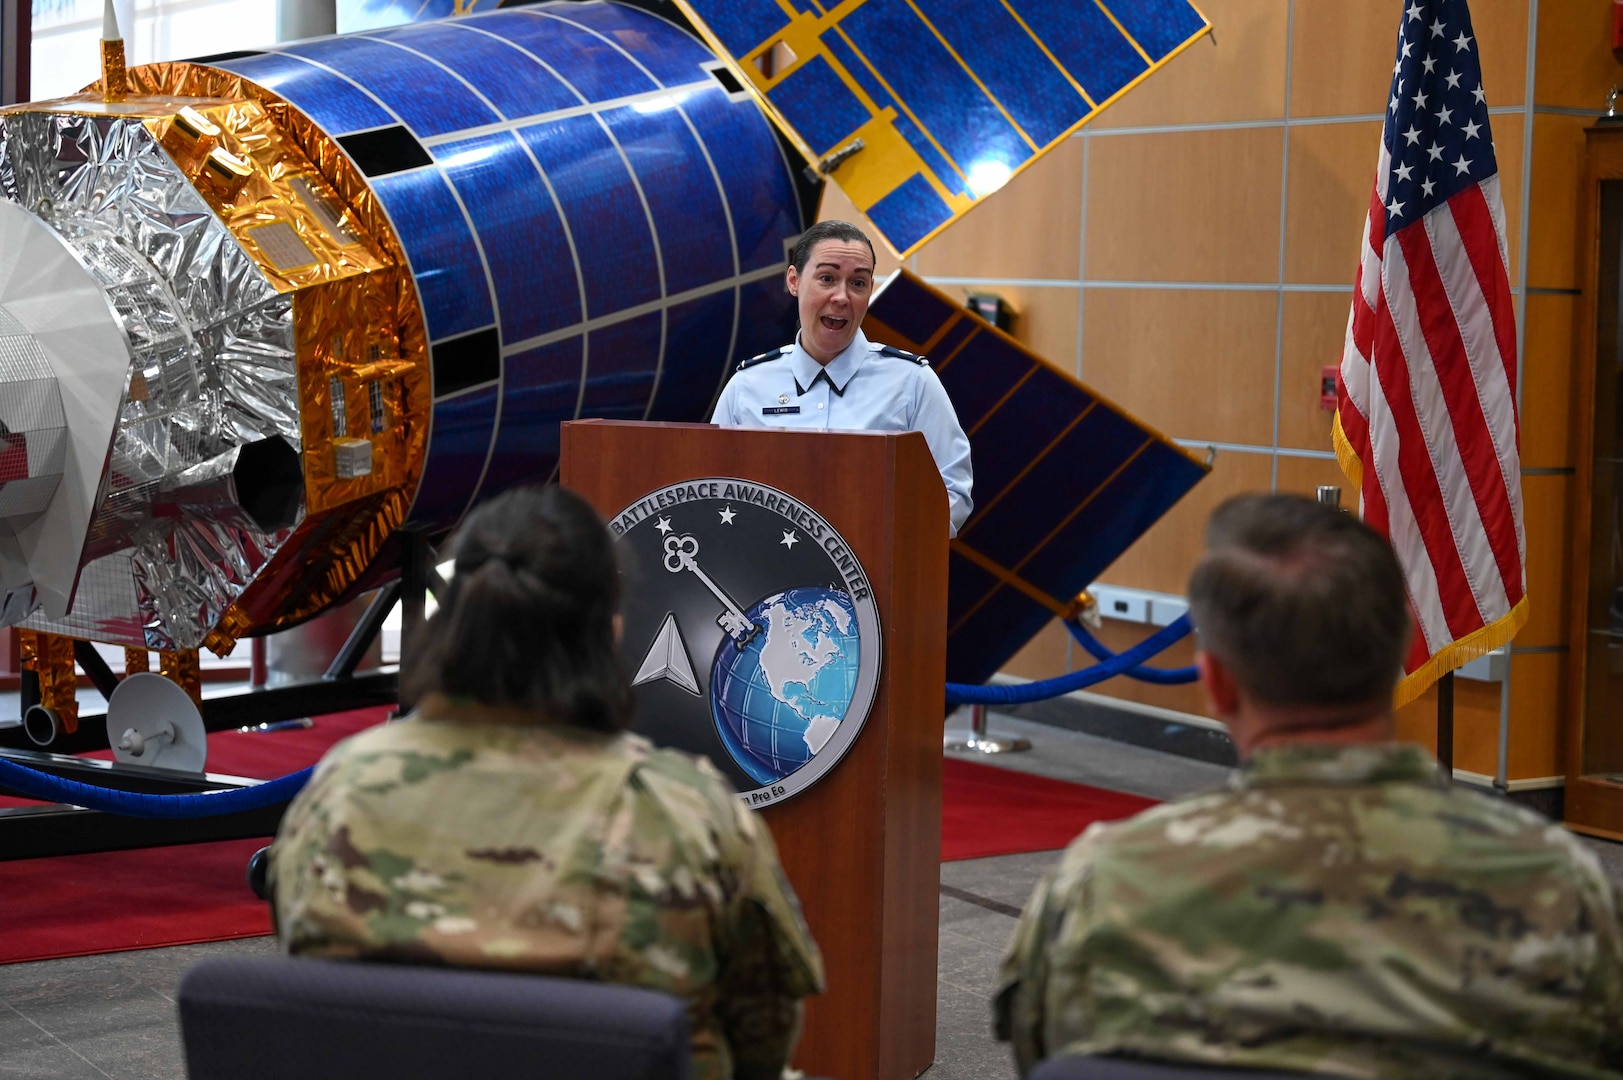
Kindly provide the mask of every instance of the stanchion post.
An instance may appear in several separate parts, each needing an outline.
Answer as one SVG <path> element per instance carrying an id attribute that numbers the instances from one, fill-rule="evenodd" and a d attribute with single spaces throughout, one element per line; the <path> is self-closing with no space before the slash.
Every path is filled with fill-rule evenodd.
<path id="1" fill-rule="evenodd" d="M 993 738 L 988 732 L 986 716 L 986 706 L 979 704 L 970 705 L 971 715 L 971 731 L 968 738 L 944 736 L 944 748 L 950 751 L 992 754 L 1024 751 L 1030 749 L 1032 744 L 1029 740 L 1021 737 Z"/>

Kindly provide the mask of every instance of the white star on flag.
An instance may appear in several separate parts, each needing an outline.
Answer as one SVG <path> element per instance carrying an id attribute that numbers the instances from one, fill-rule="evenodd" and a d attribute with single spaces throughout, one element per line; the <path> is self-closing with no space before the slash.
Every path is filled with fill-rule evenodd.
<path id="1" fill-rule="evenodd" d="M 1458 175 L 1468 173 L 1472 162 L 1463 155 L 1454 163 Z"/>
<path id="2" fill-rule="evenodd" d="M 1472 39 L 1466 35 L 1462 31 L 1458 38 L 1453 39 L 1452 43 L 1455 45 L 1457 52 L 1469 49 Z"/>
<path id="3" fill-rule="evenodd" d="M 1411 179 L 1413 168 L 1407 164 L 1402 164 L 1393 172 L 1396 178 L 1403 181 L 1407 181 Z"/>

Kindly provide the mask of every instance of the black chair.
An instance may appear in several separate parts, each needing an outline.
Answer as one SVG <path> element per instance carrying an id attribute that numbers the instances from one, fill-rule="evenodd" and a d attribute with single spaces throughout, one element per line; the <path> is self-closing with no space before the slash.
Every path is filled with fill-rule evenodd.
<path id="1" fill-rule="evenodd" d="M 1311 1074 L 1296 1072 L 1264 1071 L 1210 1065 L 1156 1061 L 1134 1058 L 1078 1055 L 1052 1058 L 1041 1062 L 1031 1074 L 1030 1080 L 1310 1080 Z"/>
<path id="2" fill-rule="evenodd" d="M 546 1078 L 562 1080 L 689 1080 L 690 1066 L 687 1023 L 683 1003 L 668 995 L 643 989 L 547 977 L 386 964 L 278 957 L 207 959 L 188 970 L 179 987 L 179 1012 L 189 1080 L 349 1080 L 374 1077 L 402 1080 Z"/>

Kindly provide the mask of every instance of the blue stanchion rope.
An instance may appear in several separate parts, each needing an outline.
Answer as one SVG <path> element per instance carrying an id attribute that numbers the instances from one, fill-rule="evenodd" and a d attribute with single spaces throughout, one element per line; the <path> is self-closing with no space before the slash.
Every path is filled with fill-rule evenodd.
<path id="1" fill-rule="evenodd" d="M 179 819 L 201 817 L 259 809 L 289 800 L 306 784 L 314 770 L 314 765 L 285 776 L 249 787 L 193 794 L 161 795 L 113 790 L 55 776 L 0 758 L 0 784 L 20 795 L 45 801 L 67 804 L 124 816 L 157 819 Z"/>
<path id="2" fill-rule="evenodd" d="M 1137 681 L 1160 685 L 1178 685 L 1197 681 L 1198 673 L 1194 665 L 1178 668 L 1157 668 L 1144 665 L 1128 669 L 1123 674 Z M 1118 655 L 1096 639 L 1079 620 L 1066 620 L 1066 625 L 1074 640 L 1100 662 L 1113 660 Z"/>
<path id="3" fill-rule="evenodd" d="M 1187 615 L 1183 615 L 1141 643 L 1095 666 L 1051 679 L 1023 684 L 1000 686 L 947 683 L 946 701 L 950 705 L 967 704 L 999 705 L 1032 703 L 1083 689 L 1136 668 L 1188 634 L 1192 628 Z"/>
<path id="4" fill-rule="evenodd" d="M 314 771 L 314 766 L 250 787 L 194 794 L 160 795 L 115 790 L 62 778 L 0 758 L 0 785 L 26 797 L 125 816 L 154 819 L 184 819 L 255 810 L 289 800 L 303 788 Z M 1115 655 L 1074 623 L 1067 623 L 1080 644 L 1102 662 L 1090 668 L 1041 682 L 1004 686 L 947 683 L 946 699 L 949 704 L 1020 704 L 1042 700 L 1079 690 L 1122 674 L 1152 682 L 1175 683 L 1193 681 L 1195 669 L 1159 669 L 1142 667 L 1143 663 L 1188 634 L 1192 628 L 1186 614 L 1132 648 Z"/>

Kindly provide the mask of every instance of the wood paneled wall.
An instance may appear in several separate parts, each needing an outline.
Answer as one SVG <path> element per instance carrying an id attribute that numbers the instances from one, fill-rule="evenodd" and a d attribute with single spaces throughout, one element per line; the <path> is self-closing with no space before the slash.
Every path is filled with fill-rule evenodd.
<path id="1" fill-rule="evenodd" d="M 1018 311 L 1015 335 L 1175 438 L 1218 448 L 1213 475 L 1103 575 L 1109 583 L 1181 594 L 1207 512 L 1228 494 L 1261 488 L 1310 493 L 1321 483 L 1346 485 L 1329 449 L 1329 414 L 1318 406 L 1320 367 L 1339 362 L 1359 239 L 1372 181 L 1402 0 L 1203 0 L 1216 37 L 1194 46 L 913 258 L 913 269 L 950 291 L 996 291 Z M 1500 709 L 1509 710 L 1508 779 L 1535 780 L 1563 772 L 1559 748 L 1573 452 L 1568 439 L 1583 130 L 1603 108 L 1606 89 L 1623 75 L 1607 48 L 1608 0 L 1474 0 L 1471 4 L 1505 201 L 1510 272 L 1524 335 L 1521 413 L 1531 621 L 1515 642 L 1509 684 L 1458 682 L 1456 766 L 1493 777 L 1498 769 Z M 1044 678 L 1091 662 L 1056 623 L 1007 667 L 1011 674 Z M 1099 691 L 1185 711 L 1203 711 L 1198 690 L 1139 686 L 1116 680 Z M 1405 735 L 1430 743 L 1435 705 L 1429 694 L 1401 715 Z M 824 215 L 859 219 L 837 191 L 830 190 Z M 1107 635 L 1120 646 L 1144 631 L 1117 625 Z"/>

